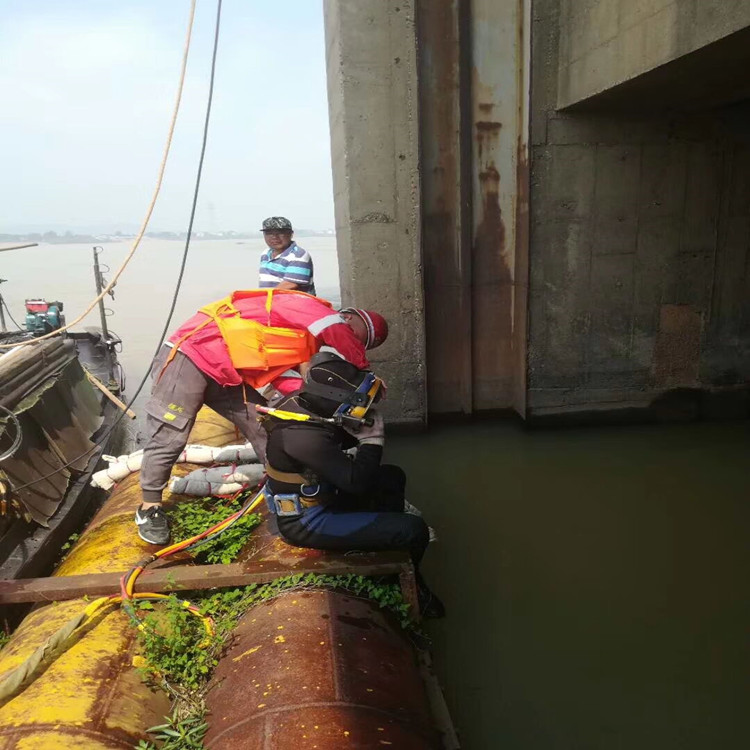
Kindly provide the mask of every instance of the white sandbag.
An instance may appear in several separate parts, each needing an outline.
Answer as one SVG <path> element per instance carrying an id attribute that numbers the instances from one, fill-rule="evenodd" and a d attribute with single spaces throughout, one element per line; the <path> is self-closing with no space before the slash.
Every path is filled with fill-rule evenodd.
<path id="1" fill-rule="evenodd" d="M 232 464 L 245 465 L 258 462 L 257 455 L 251 444 L 241 446 L 226 446 L 220 449 L 218 453 L 214 456 L 213 463 L 222 464 Z"/>
<path id="2" fill-rule="evenodd" d="M 170 481 L 169 488 L 172 493 L 202 497 L 218 495 L 230 495 L 247 488 L 256 486 L 264 476 L 264 469 L 262 465 L 257 464 L 242 465 L 229 469 L 225 467 L 218 467 L 196 470 L 183 477 L 173 477 Z"/>
<path id="3" fill-rule="evenodd" d="M 219 447 L 190 444 L 185 449 L 174 463 L 183 463 L 212 464 L 216 463 L 239 464 L 247 465 L 257 460 L 257 455 L 250 444 L 236 445 Z M 117 457 L 105 455 L 103 459 L 109 463 L 108 467 L 93 474 L 91 481 L 92 486 L 108 490 L 131 473 L 141 469 L 143 454 L 142 449 L 128 455 L 122 455 Z"/>

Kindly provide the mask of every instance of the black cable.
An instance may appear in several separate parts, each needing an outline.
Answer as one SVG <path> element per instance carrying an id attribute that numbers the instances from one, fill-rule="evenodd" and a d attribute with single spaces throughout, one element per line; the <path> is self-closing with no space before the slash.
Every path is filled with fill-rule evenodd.
<path id="1" fill-rule="evenodd" d="M 197 205 L 208 135 L 208 130 L 212 105 L 222 6 L 222 0 L 217 0 L 217 8 L 209 88 L 200 154 L 186 241 L 179 272 L 168 316 L 155 351 L 154 358 L 159 352 L 169 329 L 179 294 L 185 270 Z M 108 430 L 95 442 L 91 448 L 54 471 L 17 487 L 13 488 L 16 492 L 56 475 L 103 445 L 124 417 L 126 412 L 122 411 Z M 149 378 L 151 368 L 149 367 L 130 401 L 126 405 L 130 409 L 142 390 Z"/>
<path id="2" fill-rule="evenodd" d="M 1 298 L 2 304 L 10 319 L 14 324 L 19 331 L 25 331 L 16 321 L 13 317 L 10 311 L 4 298 Z"/>

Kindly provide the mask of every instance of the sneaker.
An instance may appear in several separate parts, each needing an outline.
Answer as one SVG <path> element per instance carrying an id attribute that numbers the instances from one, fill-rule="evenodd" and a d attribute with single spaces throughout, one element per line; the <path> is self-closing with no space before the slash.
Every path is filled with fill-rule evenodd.
<path id="1" fill-rule="evenodd" d="M 166 545 L 170 539 L 170 533 L 169 522 L 167 517 L 161 506 L 156 505 L 144 510 L 140 507 L 136 512 L 135 517 L 135 521 L 140 538 L 150 544 L 159 545 Z"/>

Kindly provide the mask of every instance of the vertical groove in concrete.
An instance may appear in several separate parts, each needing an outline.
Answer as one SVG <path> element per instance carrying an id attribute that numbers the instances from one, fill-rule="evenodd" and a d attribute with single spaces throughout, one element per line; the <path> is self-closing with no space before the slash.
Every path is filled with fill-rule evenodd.
<path id="1" fill-rule="evenodd" d="M 518 197 L 526 192 L 524 183 L 519 184 L 519 174 L 525 174 L 525 168 L 519 168 L 519 155 L 524 155 L 520 145 L 527 141 L 525 118 L 519 116 L 519 109 L 525 108 L 527 99 L 524 82 L 523 0 L 473 0 L 471 7 L 471 62 L 473 162 L 473 243 L 472 276 L 473 410 L 506 409 L 518 401 L 516 383 L 525 380 L 525 356 L 518 357 L 514 341 L 520 333 L 525 336 L 525 319 L 515 321 L 517 293 L 525 295 L 526 289 L 516 289 Z"/>
<path id="2" fill-rule="evenodd" d="M 425 286 L 426 341 L 429 406 L 432 413 L 472 413 L 472 396 L 471 231 L 471 142 L 467 120 L 470 103 L 469 69 L 468 0 L 448 0 L 442 4 L 430 0 L 417 0 L 417 17 L 419 61 L 420 128 L 423 247 Z"/>

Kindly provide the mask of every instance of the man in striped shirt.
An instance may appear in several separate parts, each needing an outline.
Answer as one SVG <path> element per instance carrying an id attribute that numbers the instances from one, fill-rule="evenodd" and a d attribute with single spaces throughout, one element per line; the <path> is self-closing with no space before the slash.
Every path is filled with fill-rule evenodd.
<path id="1" fill-rule="evenodd" d="M 293 231 L 291 222 L 286 217 L 276 216 L 265 219 L 262 224 L 262 230 L 268 250 L 261 255 L 259 278 L 259 288 L 272 288 L 296 290 L 315 295 L 312 260 L 308 252 L 293 242 Z"/>

